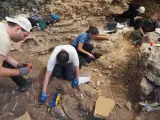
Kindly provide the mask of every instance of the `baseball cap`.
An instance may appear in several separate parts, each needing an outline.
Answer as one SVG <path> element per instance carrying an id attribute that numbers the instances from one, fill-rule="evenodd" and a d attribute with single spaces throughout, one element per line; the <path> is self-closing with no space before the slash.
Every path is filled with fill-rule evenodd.
<path id="1" fill-rule="evenodd" d="M 22 27 L 25 31 L 30 32 L 32 28 L 32 26 L 30 22 L 27 18 L 23 17 L 19 17 L 21 16 L 13 18 L 7 17 L 6 18 L 7 21 L 15 23 Z"/>
<path id="2" fill-rule="evenodd" d="M 145 13 L 145 7 L 142 6 L 137 9 L 140 13 Z"/>

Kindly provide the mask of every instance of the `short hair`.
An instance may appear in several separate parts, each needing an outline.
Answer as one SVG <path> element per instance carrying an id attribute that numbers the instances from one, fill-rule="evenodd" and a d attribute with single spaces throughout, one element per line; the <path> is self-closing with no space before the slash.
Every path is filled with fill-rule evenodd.
<path id="1" fill-rule="evenodd" d="M 7 23 L 10 27 L 14 27 L 18 25 L 18 24 L 11 22 L 7 21 Z M 24 30 L 21 26 L 21 30 L 24 32 L 28 32 L 25 30 Z"/>
<path id="2" fill-rule="evenodd" d="M 56 59 L 59 64 L 63 65 L 67 63 L 69 59 L 69 55 L 67 51 L 63 50 L 61 50 L 57 55 Z"/>
<path id="3" fill-rule="evenodd" d="M 12 22 L 7 21 L 7 23 L 10 27 L 14 27 L 18 25 L 17 24 Z"/>
<path id="4" fill-rule="evenodd" d="M 159 13 L 157 11 L 155 12 L 154 10 L 151 14 L 151 16 L 155 16 L 159 17 Z"/>

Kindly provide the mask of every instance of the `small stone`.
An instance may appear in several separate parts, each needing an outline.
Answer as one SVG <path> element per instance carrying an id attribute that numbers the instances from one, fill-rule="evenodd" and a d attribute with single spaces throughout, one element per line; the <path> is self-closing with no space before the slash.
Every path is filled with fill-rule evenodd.
<path id="1" fill-rule="evenodd" d="M 8 105 L 7 103 L 2 109 L 3 111 L 7 109 Z"/>
<path id="2" fill-rule="evenodd" d="M 102 77 L 102 74 L 100 73 L 97 75 L 100 77 Z"/>
<path id="3" fill-rule="evenodd" d="M 19 88 L 19 86 L 17 86 L 16 89 L 17 91 Z"/>
<path id="4" fill-rule="evenodd" d="M 106 83 L 111 84 L 111 81 L 109 80 L 106 81 L 108 82 Z"/>
<path id="5" fill-rule="evenodd" d="M 113 67 L 114 66 L 110 65 L 109 64 L 108 69 L 112 69 Z"/>
<path id="6" fill-rule="evenodd" d="M 101 83 L 99 79 L 96 83 L 97 88 L 100 84 Z"/>
<path id="7" fill-rule="evenodd" d="M 101 83 L 104 84 L 105 82 L 105 80 L 101 79 Z"/>
<path id="8" fill-rule="evenodd" d="M 119 75 L 122 77 L 124 77 L 124 74 L 122 73 Z"/>
<path id="9" fill-rule="evenodd" d="M 26 92 L 26 96 L 30 95 L 29 94 L 29 92 Z"/>
<path id="10" fill-rule="evenodd" d="M 131 102 L 128 101 L 125 105 L 126 108 L 130 111 L 132 111 L 132 107 Z"/>
<path id="11" fill-rule="evenodd" d="M 121 109 L 122 105 L 120 103 L 116 102 L 116 103 Z"/>
<path id="12" fill-rule="evenodd" d="M 114 74 L 115 79 L 117 76 L 117 74 Z"/>
<path id="13" fill-rule="evenodd" d="M 13 90 L 12 93 L 13 95 L 15 92 L 15 90 Z"/>
<path id="14" fill-rule="evenodd" d="M 112 73 L 108 70 L 102 72 L 105 74 L 110 74 Z"/>
<path id="15" fill-rule="evenodd" d="M 81 100 L 83 100 L 84 96 L 83 98 L 83 94 L 80 95 Z"/>
<path id="16" fill-rule="evenodd" d="M 94 72 L 98 72 L 100 70 L 97 69 L 93 69 Z"/>

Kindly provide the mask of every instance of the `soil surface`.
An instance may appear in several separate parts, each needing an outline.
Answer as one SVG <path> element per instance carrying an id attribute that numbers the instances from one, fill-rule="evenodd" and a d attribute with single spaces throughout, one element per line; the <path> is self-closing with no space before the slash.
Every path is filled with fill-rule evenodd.
<path id="1" fill-rule="evenodd" d="M 128 36 L 125 37 L 112 51 L 105 56 L 106 61 L 112 61 L 111 68 L 105 68 L 101 63 L 97 61 L 93 62 L 87 67 L 82 68 L 81 72 L 86 73 L 91 73 L 91 79 L 90 86 L 96 86 L 101 91 L 101 95 L 105 95 L 106 97 L 111 98 L 116 101 L 117 105 L 107 120 L 134 120 L 136 115 L 134 103 L 130 112 L 125 106 L 126 102 L 130 101 L 132 104 L 132 98 L 134 98 L 129 91 L 129 86 L 128 82 L 130 78 L 130 73 L 128 70 L 128 64 L 130 63 L 137 53 L 138 48 L 135 48 L 130 42 Z M 61 85 L 71 83 L 71 81 L 61 80 L 63 79 L 52 78 L 50 81 L 47 92 L 48 94 L 48 98 L 46 104 L 41 106 L 38 108 L 35 107 L 33 97 L 32 86 L 27 91 L 23 93 L 19 93 L 17 89 L 15 84 L 8 78 L 1 78 L 0 83 L 1 87 L 0 88 L 1 94 L 0 107 L 1 109 L 0 116 L 7 114 L 0 119 L 7 120 L 11 120 L 23 114 L 27 111 L 30 115 L 33 120 L 41 120 L 45 119 L 50 120 L 57 120 L 54 118 L 47 111 L 47 106 L 50 102 L 51 96 L 55 90 Z M 42 85 L 46 68 L 47 61 L 49 56 L 52 53 L 50 52 L 47 54 L 39 56 L 31 55 L 25 52 L 21 52 L 15 51 L 11 53 L 17 60 L 29 62 L 33 64 L 33 75 L 35 78 L 35 88 L 37 99 L 38 101 L 39 94 L 42 89 Z M 13 116 L 9 116 L 7 113 L 12 109 L 18 99 L 18 104 L 16 108 Z M 26 78 L 28 77 L 30 76 L 26 76 Z"/>

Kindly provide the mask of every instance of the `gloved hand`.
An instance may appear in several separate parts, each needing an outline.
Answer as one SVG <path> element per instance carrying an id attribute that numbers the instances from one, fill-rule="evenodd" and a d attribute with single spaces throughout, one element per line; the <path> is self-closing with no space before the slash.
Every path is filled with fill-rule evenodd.
<path id="1" fill-rule="evenodd" d="M 30 68 L 28 67 L 23 67 L 19 69 L 19 75 L 22 76 L 29 74 L 30 70 Z"/>
<path id="2" fill-rule="evenodd" d="M 41 99 L 42 104 L 44 104 L 47 98 L 46 92 L 42 92 L 40 99 Z"/>
<path id="3" fill-rule="evenodd" d="M 20 62 L 17 64 L 17 68 L 27 67 L 28 63 L 24 63 Z"/>
<path id="4" fill-rule="evenodd" d="M 74 88 L 74 87 L 78 86 L 79 82 L 79 80 L 78 79 L 74 79 L 72 82 L 72 88 Z"/>

